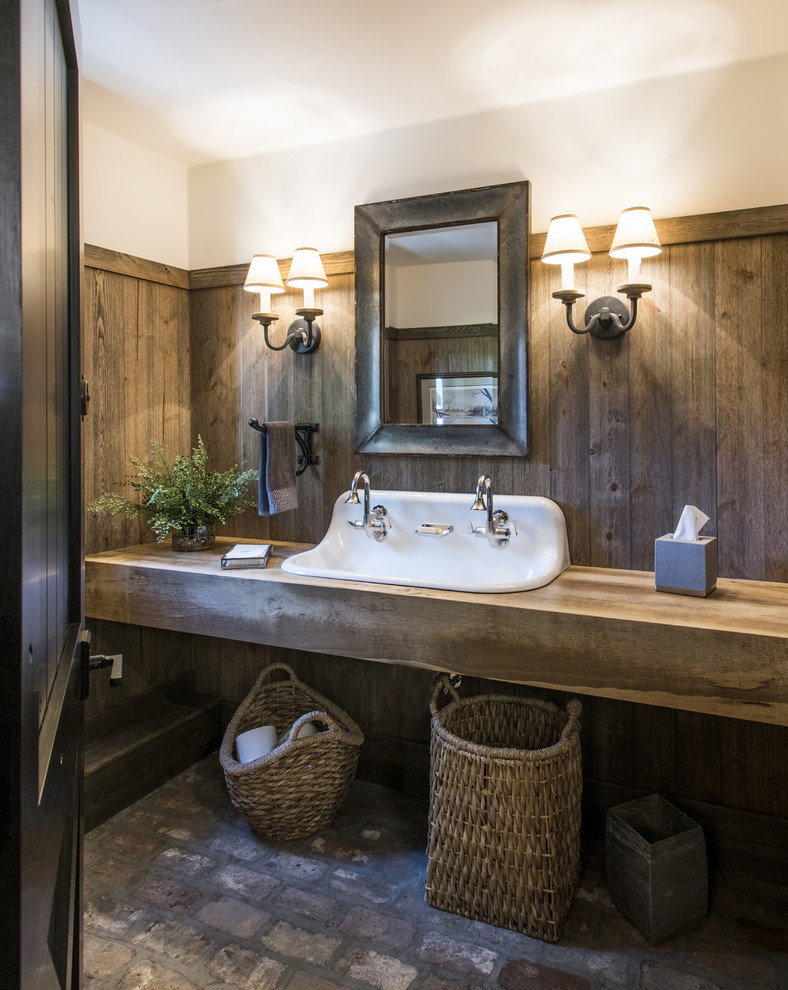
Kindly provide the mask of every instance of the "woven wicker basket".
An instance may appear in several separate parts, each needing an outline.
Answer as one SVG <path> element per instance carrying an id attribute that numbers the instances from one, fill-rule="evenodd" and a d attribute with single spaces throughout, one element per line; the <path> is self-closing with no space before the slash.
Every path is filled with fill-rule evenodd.
<path id="1" fill-rule="evenodd" d="M 431 906 L 523 933 L 552 943 L 558 940 L 571 905 L 580 870 L 580 835 L 582 779 L 579 734 L 580 701 L 571 700 L 565 712 L 547 701 L 487 694 L 462 700 L 446 675 L 438 679 L 431 700 L 431 782 L 426 899 Z M 454 699 L 439 711 L 437 699 L 444 686 Z"/>
<path id="2" fill-rule="evenodd" d="M 220 750 L 220 761 L 232 802 L 253 830 L 266 838 L 284 840 L 307 836 L 330 824 L 349 787 L 355 773 L 363 735 L 354 721 L 339 707 L 301 682 L 289 666 L 278 662 L 263 670 L 252 689 L 237 710 L 226 730 Z M 237 736 L 248 729 L 267 724 L 274 724 L 278 736 L 293 726 L 287 741 L 270 753 L 248 763 L 238 763 L 235 742 Z M 302 738 L 296 738 L 302 726 L 309 722 L 323 723 L 330 730 Z M 271 672 L 282 670 L 289 676 L 283 680 L 269 681 Z"/>

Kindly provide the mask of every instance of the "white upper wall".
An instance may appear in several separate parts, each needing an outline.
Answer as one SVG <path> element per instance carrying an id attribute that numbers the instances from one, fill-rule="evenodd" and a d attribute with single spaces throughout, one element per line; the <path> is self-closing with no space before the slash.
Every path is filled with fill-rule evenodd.
<path id="1" fill-rule="evenodd" d="M 353 205 L 526 178 L 531 180 L 533 201 L 532 231 L 545 231 L 552 215 L 574 211 L 585 226 L 614 223 L 621 209 L 634 205 L 649 205 L 655 217 L 681 216 L 788 202 L 788 134 L 774 125 L 774 107 L 788 96 L 788 55 L 569 98 L 397 130 L 300 150 L 194 167 L 190 174 L 190 263 L 195 268 L 243 262 L 257 251 L 287 258 L 298 245 L 309 244 L 326 253 L 353 248 Z"/>
<path id="2" fill-rule="evenodd" d="M 311 147 L 191 167 L 188 171 L 188 209 L 183 204 L 185 167 L 95 127 L 86 126 L 84 196 L 86 241 L 190 269 L 242 263 L 258 252 L 287 257 L 300 245 L 313 245 L 324 253 L 353 249 L 353 207 L 357 204 L 530 178 L 533 198 L 532 231 L 545 231 L 551 215 L 575 211 L 585 226 L 615 223 L 621 208 L 647 204 L 657 218 L 788 203 L 788 133 L 775 125 L 774 111 L 788 97 L 788 55 L 779 55 L 700 72 L 648 80 L 633 85 L 362 136 Z"/>
<path id="3" fill-rule="evenodd" d="M 119 251 L 184 269 L 189 269 L 188 169 L 186 165 L 85 121 L 82 130 L 82 210 L 83 236 L 86 243 Z"/>
<path id="4" fill-rule="evenodd" d="M 449 263 L 433 263 L 385 268 L 385 324 L 401 329 L 486 323 L 498 323 L 497 266 L 495 260 L 455 260 Z"/>

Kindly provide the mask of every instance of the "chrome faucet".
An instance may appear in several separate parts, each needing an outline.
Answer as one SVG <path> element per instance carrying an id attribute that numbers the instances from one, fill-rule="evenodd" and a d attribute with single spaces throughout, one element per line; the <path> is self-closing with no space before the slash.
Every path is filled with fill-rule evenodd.
<path id="1" fill-rule="evenodd" d="M 369 538 L 379 541 L 384 540 L 391 525 L 387 515 L 387 511 L 383 505 L 376 505 L 370 511 L 370 483 L 368 475 L 361 469 L 354 476 L 346 504 L 361 504 L 358 494 L 358 485 L 363 483 L 363 512 L 361 520 L 348 520 L 348 525 L 355 529 L 362 529 Z"/>
<path id="2" fill-rule="evenodd" d="M 470 507 L 472 511 L 487 511 L 487 521 L 486 526 L 476 527 L 468 523 L 469 532 L 478 537 L 486 537 L 490 546 L 499 549 L 503 549 L 507 547 L 511 536 L 517 534 L 513 524 L 509 525 L 509 516 L 505 511 L 501 510 L 494 511 L 492 482 L 489 476 L 482 474 L 477 483 L 474 503 Z"/>

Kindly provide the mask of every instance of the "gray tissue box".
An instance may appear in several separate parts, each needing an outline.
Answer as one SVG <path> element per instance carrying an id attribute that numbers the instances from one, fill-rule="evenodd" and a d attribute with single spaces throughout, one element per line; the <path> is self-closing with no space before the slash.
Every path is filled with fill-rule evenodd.
<path id="1" fill-rule="evenodd" d="M 713 537 L 699 537 L 697 541 L 674 540 L 672 534 L 667 534 L 655 540 L 655 585 L 657 591 L 702 597 L 706 597 L 715 590 L 717 579 L 717 539 Z"/>

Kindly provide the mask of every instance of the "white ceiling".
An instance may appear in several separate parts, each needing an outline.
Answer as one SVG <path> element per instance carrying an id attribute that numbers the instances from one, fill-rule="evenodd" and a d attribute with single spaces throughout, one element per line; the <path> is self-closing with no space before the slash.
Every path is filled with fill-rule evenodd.
<path id="1" fill-rule="evenodd" d="M 549 100 L 646 79 L 709 68 L 788 51 L 788 4 L 779 0 L 486 0 L 306 0 L 291 4 L 281 0 L 77 0 L 81 25 L 84 119 L 189 164 L 249 156 L 342 139 L 499 108 Z"/>
<path id="2" fill-rule="evenodd" d="M 448 262 L 483 261 L 493 263 L 497 257 L 497 241 L 498 225 L 494 222 L 483 222 L 464 225 L 456 225 L 424 230 L 388 234 L 385 239 L 385 249 L 386 265 L 394 267 L 405 267 L 419 265 L 444 264 Z"/>

